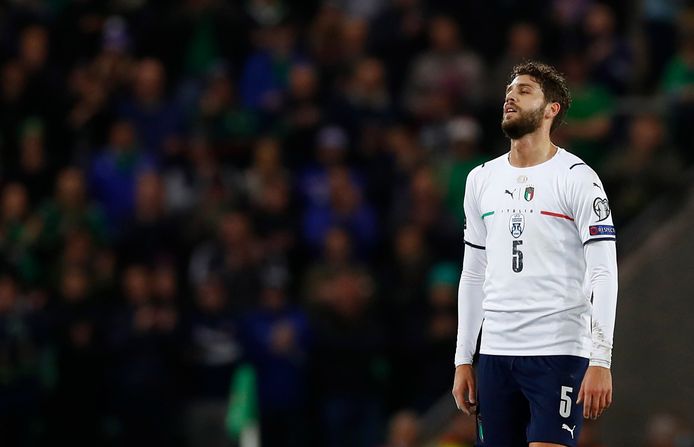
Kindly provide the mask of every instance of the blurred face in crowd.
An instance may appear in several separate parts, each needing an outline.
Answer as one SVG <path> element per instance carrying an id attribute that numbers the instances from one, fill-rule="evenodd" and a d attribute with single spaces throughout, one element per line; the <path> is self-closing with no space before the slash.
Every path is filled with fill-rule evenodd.
<path id="1" fill-rule="evenodd" d="M 384 87 L 384 71 L 383 64 L 378 60 L 374 58 L 369 58 L 361 61 L 357 66 L 355 76 L 356 83 L 360 90 L 369 93 L 379 93 Z"/>
<path id="2" fill-rule="evenodd" d="M 163 202 L 164 194 L 162 182 L 160 176 L 155 172 L 148 172 L 141 174 L 138 178 L 136 188 L 136 206 L 139 214 L 148 214 L 157 213 L 161 211 L 163 207 Z"/>
<path id="3" fill-rule="evenodd" d="M 334 227 L 328 231 L 325 237 L 324 248 L 324 256 L 327 261 L 331 263 L 337 263 L 341 264 L 347 262 L 350 258 L 352 250 L 351 244 L 351 240 L 348 233 L 343 228 Z"/>
<path id="4" fill-rule="evenodd" d="M 256 148 L 254 152 L 254 168 L 262 174 L 267 174 L 276 173 L 281 167 L 281 159 L 279 142 L 273 138 L 263 138 L 256 143 Z"/>
<path id="5" fill-rule="evenodd" d="M 269 180 L 265 183 L 261 191 L 260 206 L 264 211 L 273 214 L 280 214 L 284 213 L 288 210 L 290 198 L 289 195 L 289 188 L 286 181 L 278 178 Z"/>
<path id="6" fill-rule="evenodd" d="M 59 175 L 57 181 L 57 198 L 60 203 L 68 207 L 73 207 L 81 205 L 85 197 L 85 191 L 84 178 L 82 172 L 76 168 L 69 168 L 62 171 Z"/>
<path id="7" fill-rule="evenodd" d="M 223 216 L 219 226 L 220 237 L 224 244 L 232 246 L 244 244 L 249 241 L 251 236 L 250 229 L 250 224 L 247 216 L 244 214 L 236 212 L 232 212 Z"/>
<path id="8" fill-rule="evenodd" d="M 398 259 L 404 262 L 419 260 L 422 256 L 423 253 L 424 243 L 421 233 L 415 225 L 407 225 L 398 230 L 394 248 Z"/>
<path id="9" fill-rule="evenodd" d="M 20 220 L 24 217 L 27 211 L 27 193 L 25 188 L 21 184 L 15 183 L 11 183 L 6 186 L 3 192 L 2 199 L 2 218 L 7 221 Z"/>
<path id="10" fill-rule="evenodd" d="M 210 313 L 215 313 L 223 310 L 226 305 L 227 301 L 226 291 L 220 279 L 216 278 L 208 278 L 198 286 L 196 298 L 199 307 L 202 311 Z"/>
<path id="11" fill-rule="evenodd" d="M 37 70 L 42 68 L 46 61 L 48 53 L 48 35 L 46 29 L 40 26 L 30 26 L 22 32 L 20 40 L 20 46 L 19 50 L 21 59 L 24 65 L 30 70 Z"/>
<path id="12" fill-rule="evenodd" d="M 585 82 L 588 76 L 588 68 L 586 60 L 578 54 L 569 54 L 564 59 L 562 63 L 562 68 L 566 76 L 567 82 L 575 86 L 580 86 Z"/>
<path id="13" fill-rule="evenodd" d="M 176 277 L 176 271 L 173 265 L 167 264 L 160 264 L 155 269 L 152 275 L 152 282 L 153 292 L 159 300 L 171 300 L 176 299 L 178 287 Z"/>
<path id="14" fill-rule="evenodd" d="M 215 75 L 210 81 L 205 91 L 201 96 L 199 104 L 200 109 L 203 115 L 211 116 L 215 116 L 224 112 L 234 101 L 234 87 L 228 76 L 220 73 Z"/>
<path id="15" fill-rule="evenodd" d="M 411 187 L 412 201 L 417 202 L 431 203 L 435 204 L 440 199 L 440 193 L 434 177 L 434 174 L 431 169 L 424 167 L 417 170 L 412 178 Z"/>
<path id="16" fill-rule="evenodd" d="M 137 67 L 134 86 L 135 95 L 140 102 L 145 104 L 149 104 L 158 102 L 163 94 L 165 79 L 165 74 L 163 65 L 157 59 L 144 59 Z"/>
<path id="17" fill-rule="evenodd" d="M 132 265 L 125 269 L 122 277 L 124 294 L 129 304 L 136 305 L 142 305 L 148 303 L 150 296 L 150 277 L 148 272 L 144 266 L 136 265 Z"/>
<path id="18" fill-rule="evenodd" d="M 390 423 L 388 441 L 388 447 L 416 447 L 419 443 L 419 421 L 416 415 L 412 412 L 406 411 L 402 411 L 394 415 Z"/>
<path id="19" fill-rule="evenodd" d="M 292 67 L 289 77 L 289 90 L 292 97 L 298 100 L 306 100 L 312 98 L 317 94 L 318 82 L 315 70 L 310 65 L 302 64 L 297 64 Z"/>
<path id="20" fill-rule="evenodd" d="M 10 61 L 3 66 L 2 73 L 2 96 L 7 100 L 15 100 L 19 98 L 24 91 L 25 81 L 24 73 L 20 65 L 16 62 Z"/>
<path id="21" fill-rule="evenodd" d="M 89 233 L 85 231 L 77 230 L 79 231 L 72 231 L 66 236 L 63 254 L 64 262 L 77 265 L 86 265 L 90 260 L 93 248 L 92 239 Z"/>
<path id="22" fill-rule="evenodd" d="M 364 53 L 364 49 L 368 32 L 368 25 L 365 20 L 357 18 L 352 18 L 344 20 L 341 32 L 340 40 L 343 52 L 343 57 L 346 59 L 351 59 L 359 56 Z"/>
<path id="23" fill-rule="evenodd" d="M 544 118 L 547 105 L 543 92 L 538 82 L 528 75 L 519 75 L 507 86 L 505 101 L 503 107 L 503 116 L 501 125 L 504 132 L 510 139 L 518 139 L 526 135 L 534 132 L 541 127 Z"/>
<path id="24" fill-rule="evenodd" d="M 432 19 L 430 23 L 429 32 L 429 36 L 432 48 L 437 51 L 442 52 L 448 52 L 455 51 L 459 46 L 459 40 L 458 27 L 454 20 L 447 17 L 440 16 Z"/>
<path id="25" fill-rule="evenodd" d="M 584 29 L 589 36 L 600 37 L 613 34 L 615 26 L 615 20 L 613 12 L 606 4 L 596 3 L 589 8 L 584 24 Z"/>
<path id="26" fill-rule="evenodd" d="M 136 140 L 135 135 L 135 130 L 132 124 L 126 121 L 117 121 L 111 126 L 109 138 L 110 146 L 118 152 L 123 152 L 131 150 L 135 145 Z"/>
<path id="27" fill-rule="evenodd" d="M 519 58 L 530 58 L 537 54 L 539 49 L 539 33 L 536 27 L 528 23 L 516 23 L 512 28 L 509 34 L 509 47 L 512 54 Z"/>
<path id="28" fill-rule="evenodd" d="M 17 297 L 17 286 L 14 280 L 9 276 L 5 275 L 0 277 L 0 315 L 8 313 L 12 311 L 15 305 Z"/>
<path id="29" fill-rule="evenodd" d="M 635 117 L 632 122 L 629 129 L 629 147 L 636 152 L 645 154 L 654 152 L 662 145 L 664 137 L 664 131 L 662 122 L 656 115 L 644 115 Z"/>
<path id="30" fill-rule="evenodd" d="M 360 194 L 356 187 L 352 182 L 349 176 L 349 172 L 343 168 L 335 168 L 330 171 L 329 178 L 330 198 L 332 206 L 338 214 L 348 214 L 356 210 L 360 203 Z"/>
<path id="31" fill-rule="evenodd" d="M 20 162 L 23 169 L 29 172 L 35 172 L 41 169 L 44 165 L 45 161 L 43 139 L 42 133 L 38 131 L 34 131 L 28 132 L 22 137 L 21 145 Z"/>
<path id="32" fill-rule="evenodd" d="M 337 275 L 332 281 L 332 304 L 335 311 L 344 318 L 348 319 L 357 318 L 362 315 L 366 307 L 369 295 L 368 284 L 367 280 L 361 275 L 355 272 L 345 271 Z"/>
<path id="33" fill-rule="evenodd" d="M 74 267 L 76 268 L 69 268 L 63 273 L 61 284 L 61 292 L 63 297 L 67 302 L 74 303 L 82 301 L 87 297 L 88 287 L 88 278 L 86 273 L 83 269 Z"/>

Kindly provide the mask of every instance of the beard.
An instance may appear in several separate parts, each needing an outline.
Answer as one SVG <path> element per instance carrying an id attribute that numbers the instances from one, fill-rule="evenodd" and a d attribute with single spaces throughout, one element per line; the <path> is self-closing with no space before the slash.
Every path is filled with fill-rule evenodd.
<path id="1" fill-rule="evenodd" d="M 535 110 L 527 112 L 517 112 L 518 118 L 506 121 L 502 119 L 501 126 L 503 131 L 508 138 L 514 140 L 518 139 L 537 130 L 541 126 L 544 115 L 544 107 L 539 107 Z"/>

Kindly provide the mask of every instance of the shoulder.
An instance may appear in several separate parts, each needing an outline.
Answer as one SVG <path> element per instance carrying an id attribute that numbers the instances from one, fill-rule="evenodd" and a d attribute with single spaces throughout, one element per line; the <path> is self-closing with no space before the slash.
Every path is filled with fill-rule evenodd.
<path id="1" fill-rule="evenodd" d="M 468 182 L 477 181 L 481 180 L 488 177 L 504 163 L 508 154 L 506 153 L 502 155 L 491 160 L 485 162 L 479 165 L 472 169 L 468 175 Z"/>
<path id="2" fill-rule="evenodd" d="M 569 182 L 578 182 L 598 179 L 598 176 L 592 167 L 587 164 L 579 157 L 571 153 L 564 149 L 562 149 L 558 156 L 559 167 L 566 176 Z"/>

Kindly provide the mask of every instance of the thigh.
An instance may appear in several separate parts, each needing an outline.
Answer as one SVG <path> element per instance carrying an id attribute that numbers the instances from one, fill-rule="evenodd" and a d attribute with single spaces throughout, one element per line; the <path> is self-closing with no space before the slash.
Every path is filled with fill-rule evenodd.
<path id="1" fill-rule="evenodd" d="M 526 445 L 526 429 L 529 419 L 529 408 L 528 403 L 520 390 L 511 373 L 511 366 L 513 357 L 503 356 L 481 355 L 477 368 L 477 387 L 479 411 L 477 416 L 478 446 L 491 447 L 514 447 Z"/>
<path id="2" fill-rule="evenodd" d="M 514 373 L 523 393 L 530 403 L 530 422 L 528 428 L 528 442 L 541 442 L 554 443 L 572 447 L 576 446 L 583 420 L 581 405 L 576 404 L 577 395 L 584 375 L 588 365 L 588 359 L 574 356 L 534 356 L 521 358 Z"/>

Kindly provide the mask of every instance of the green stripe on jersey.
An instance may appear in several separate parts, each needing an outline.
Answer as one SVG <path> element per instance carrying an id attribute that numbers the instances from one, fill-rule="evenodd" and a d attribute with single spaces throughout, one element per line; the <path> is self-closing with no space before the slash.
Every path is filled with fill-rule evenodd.
<path id="1" fill-rule="evenodd" d="M 494 211 L 490 211 L 491 212 L 484 213 L 481 217 L 483 220 L 486 217 L 494 214 Z"/>

